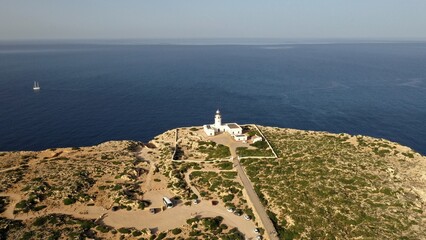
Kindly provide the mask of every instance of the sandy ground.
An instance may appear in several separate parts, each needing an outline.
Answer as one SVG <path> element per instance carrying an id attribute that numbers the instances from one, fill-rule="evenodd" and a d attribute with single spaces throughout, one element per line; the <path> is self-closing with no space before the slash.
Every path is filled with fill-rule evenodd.
<path id="1" fill-rule="evenodd" d="M 8 197 L 10 202 L 8 206 L 5 211 L 5 212 L 2 213 L 3 216 L 10 219 L 14 219 L 15 217 L 13 213 L 14 209 L 14 207 L 21 199 L 22 198 L 20 194 L 10 193 L 0 193 L 0 196 L 4 197 Z"/>
<path id="2" fill-rule="evenodd" d="M 211 217 L 222 216 L 224 219 L 223 223 L 224 223 L 231 227 L 238 227 L 239 230 L 245 234 L 248 239 L 255 239 L 256 235 L 253 231 L 256 226 L 252 221 L 247 221 L 241 216 L 237 216 L 234 214 L 226 211 L 225 207 L 217 205 L 213 207 L 209 201 L 201 201 L 199 204 L 190 206 L 185 206 L 181 204 L 172 208 L 153 214 L 146 210 L 132 211 L 125 211 L 109 212 L 107 216 L 104 218 L 104 222 L 109 225 L 117 227 L 133 227 L 141 229 L 145 228 L 149 228 L 155 231 L 164 231 L 185 225 L 187 219 L 197 216 L 204 217 Z"/>
<path id="3" fill-rule="evenodd" d="M 210 136 L 208 137 L 206 136 L 207 139 L 223 145 L 227 146 L 231 149 L 235 149 L 239 147 L 244 147 L 253 148 L 249 143 L 239 142 L 234 140 L 232 136 L 229 134 L 223 133 L 215 136 Z"/>
<path id="4" fill-rule="evenodd" d="M 211 217 L 222 216 L 224 219 L 223 223 L 227 224 L 230 227 L 237 227 L 249 239 L 255 239 L 256 235 L 252 230 L 256 227 L 253 221 L 247 221 L 241 216 L 236 216 L 235 214 L 227 212 L 224 206 L 219 205 L 213 206 L 210 201 L 201 201 L 198 205 L 186 206 L 179 202 L 174 208 L 158 211 L 163 208 L 162 196 L 172 197 L 173 193 L 169 190 L 158 190 L 146 192 L 144 198 L 151 200 L 153 208 L 158 208 L 156 214 L 149 213 L 148 209 L 144 210 L 129 211 L 123 210 L 115 211 L 107 210 L 101 207 L 95 207 L 81 206 L 78 204 L 44 211 L 13 215 L 14 206 L 22 197 L 16 194 L 1 193 L 0 196 L 7 196 L 11 198 L 11 203 L 2 215 L 11 219 L 15 219 L 24 220 L 54 213 L 71 215 L 75 217 L 86 219 L 97 219 L 102 217 L 105 224 L 118 228 L 123 227 L 134 227 L 138 229 L 142 229 L 149 228 L 154 231 L 165 231 L 185 225 L 187 219 L 197 216 L 202 217 Z"/>
<path id="5" fill-rule="evenodd" d="M 71 215 L 75 217 L 86 219 L 96 219 L 102 216 L 103 214 L 109 212 L 104 208 L 96 206 L 89 206 L 78 204 L 78 203 L 73 205 L 67 206 L 63 206 L 60 208 L 49 208 L 42 210 L 38 212 L 33 212 L 23 213 L 16 215 L 13 214 L 14 206 L 21 200 L 21 196 L 17 194 L 11 193 L 0 193 L 0 196 L 4 196 L 9 197 L 11 201 L 7 208 L 5 212 L 0 215 L 10 219 L 24 220 L 46 215 L 51 214 L 64 214 Z"/>
<path id="6" fill-rule="evenodd" d="M 167 189 L 163 189 L 165 190 L 157 190 L 149 191 L 144 193 L 144 199 L 149 200 L 151 201 L 151 205 L 150 207 L 156 208 L 160 208 L 164 206 L 162 199 L 164 197 L 172 198 L 174 195 L 175 194 L 171 191 Z"/>

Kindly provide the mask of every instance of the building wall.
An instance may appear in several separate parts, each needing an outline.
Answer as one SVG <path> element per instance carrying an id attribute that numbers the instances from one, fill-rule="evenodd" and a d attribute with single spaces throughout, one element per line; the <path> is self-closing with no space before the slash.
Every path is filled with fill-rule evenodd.
<path id="1" fill-rule="evenodd" d="M 237 135 L 243 134 L 242 133 L 242 129 L 232 129 L 232 134 Z"/>
<path id="2" fill-rule="evenodd" d="M 213 136 L 217 133 L 227 132 L 233 136 L 242 134 L 242 128 L 232 128 L 232 129 L 226 124 L 225 124 L 218 126 L 216 125 L 217 121 L 215 124 L 208 125 L 204 125 L 203 127 L 205 132 L 207 136 Z M 245 139 L 237 140 L 240 141 L 247 140 L 247 136 Z M 238 139 L 234 137 L 236 140 Z M 210 128 L 207 127 L 211 126 L 210 127 Z"/>
<path id="3" fill-rule="evenodd" d="M 234 136 L 234 139 L 238 141 L 246 141 L 247 140 L 247 136 L 245 135 L 241 136 Z"/>
<path id="4" fill-rule="evenodd" d="M 215 134 L 215 130 L 211 128 L 206 127 L 209 125 L 204 125 L 203 127 L 204 131 L 206 134 L 206 135 L 210 136 L 214 136 Z"/>
<path id="5" fill-rule="evenodd" d="M 227 131 L 229 128 L 225 125 L 221 125 L 220 127 L 216 128 L 216 131 L 219 132 L 227 132 Z"/>

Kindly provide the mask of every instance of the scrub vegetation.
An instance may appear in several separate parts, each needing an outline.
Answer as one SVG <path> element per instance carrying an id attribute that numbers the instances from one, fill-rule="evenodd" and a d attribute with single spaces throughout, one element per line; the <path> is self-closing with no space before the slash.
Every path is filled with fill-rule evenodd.
<path id="1" fill-rule="evenodd" d="M 247 213 L 255 224 L 259 224 L 247 202 L 233 162 L 229 158 L 231 149 L 208 138 L 203 138 L 201 128 L 185 128 L 165 132 L 147 144 L 131 141 L 112 141 L 89 147 L 58 148 L 35 152 L 0 152 L 0 239 L 243 239 L 244 235 L 235 228 L 226 225 L 228 214 L 242 215 Z M 281 239 L 422 239 L 426 230 L 426 185 L 425 181 L 426 158 L 408 148 L 386 140 L 367 137 L 294 130 L 259 126 L 279 158 L 262 158 L 273 154 L 265 140 L 237 150 L 239 155 L 247 156 L 240 161 L 274 224 Z M 174 197 L 176 207 L 206 207 L 221 208 L 228 211 L 220 217 L 204 218 L 196 213 L 187 216 L 188 220 L 167 230 L 147 229 L 142 225 L 106 225 L 113 224 L 111 211 L 120 214 L 138 210 L 154 218 L 161 214 L 150 213 L 148 207 L 157 207 L 156 196 L 163 196 L 165 192 Z M 172 160 L 176 145 L 182 150 L 180 159 Z M 247 129 L 253 137 L 258 131 Z M 139 215 L 130 222 L 141 219 Z"/>
<path id="2" fill-rule="evenodd" d="M 229 158 L 231 155 L 230 151 L 228 147 L 221 144 L 217 144 L 214 142 L 208 142 L 200 141 L 199 144 L 198 151 L 207 154 L 206 160 L 218 159 L 222 159 Z"/>
<path id="3" fill-rule="evenodd" d="M 410 239 L 417 239 L 424 233 L 425 225 L 421 220 L 425 218 L 424 205 L 419 194 L 413 191 L 413 187 L 423 187 L 420 182 L 412 181 L 412 174 L 421 174 L 421 169 L 416 169 L 420 160 L 425 168 L 425 158 L 413 152 L 409 149 L 388 141 L 364 137 L 354 137 L 344 134 L 331 134 L 264 127 L 262 130 L 279 155 L 279 159 L 241 159 L 242 163 L 255 186 L 256 191 L 266 207 L 277 229 L 281 239 L 305 238 L 316 239 L 325 239 L 330 237 L 344 239 L 352 238 L 387 239 L 405 238 Z"/>
<path id="4" fill-rule="evenodd" d="M 274 156 L 266 141 L 260 141 L 252 144 L 250 144 L 250 148 L 246 147 L 241 147 L 237 148 L 237 154 L 241 157 L 270 157 Z"/>
<path id="5" fill-rule="evenodd" d="M 6 153 L 0 157 L 0 163 L 5 159 L 10 168 L 0 174 L 0 186 L 2 192 L 13 190 L 22 195 L 22 199 L 15 205 L 14 214 L 37 212 L 51 205 L 55 206 L 92 203 L 96 200 L 98 204 L 107 208 L 114 204 L 122 208 L 137 208 L 140 204 L 139 200 L 143 193 L 139 190 L 140 180 L 148 165 L 144 162 L 137 159 L 132 151 L 138 147 L 142 147 L 141 143 L 130 141 L 113 141 L 91 147 L 56 149 L 51 149 L 40 152 L 16 152 Z M 31 164 L 28 163 L 27 159 L 31 159 Z"/>

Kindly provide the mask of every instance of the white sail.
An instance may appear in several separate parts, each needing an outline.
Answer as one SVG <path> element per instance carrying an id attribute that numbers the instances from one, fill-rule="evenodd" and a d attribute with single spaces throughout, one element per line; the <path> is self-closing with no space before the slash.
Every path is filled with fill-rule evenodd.
<path id="1" fill-rule="evenodd" d="M 39 83 L 36 81 L 34 81 L 33 91 L 34 90 L 39 90 L 40 88 Z"/>

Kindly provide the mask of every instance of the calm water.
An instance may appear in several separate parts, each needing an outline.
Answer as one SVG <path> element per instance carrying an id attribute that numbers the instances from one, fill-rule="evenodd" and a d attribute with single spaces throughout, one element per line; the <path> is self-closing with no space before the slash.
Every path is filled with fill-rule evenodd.
<path id="1" fill-rule="evenodd" d="M 395 44 L 324 44 L 265 46 L 193 46 L 171 45 L 114 45 L 60 44 L 18 45 L 2 43 L 0 49 L 0 150 L 36 150 L 54 147 L 90 145 L 113 139 L 129 139 L 146 141 L 169 129 L 183 126 L 200 125 L 211 122 L 216 109 L 221 108 L 224 120 L 273 126 L 367 135 L 386 138 L 409 146 L 422 153 L 426 154 L 426 44 L 417 43 Z M 32 83 L 39 80 L 42 89 L 39 93 L 32 90 Z"/>

